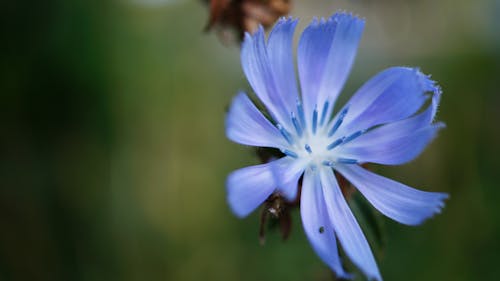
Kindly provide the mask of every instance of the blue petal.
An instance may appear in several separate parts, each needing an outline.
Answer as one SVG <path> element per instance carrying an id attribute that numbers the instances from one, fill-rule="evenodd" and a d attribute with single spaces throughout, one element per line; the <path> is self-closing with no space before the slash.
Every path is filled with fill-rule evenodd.
<path id="1" fill-rule="evenodd" d="M 380 273 L 369 245 L 361 229 L 344 198 L 333 173 L 332 169 L 320 168 L 321 183 L 328 213 L 333 225 L 336 234 L 342 246 L 346 253 L 356 266 L 358 266 L 369 279 L 382 280 Z"/>
<path id="2" fill-rule="evenodd" d="M 269 35 L 268 46 L 268 52 L 270 64 L 277 89 L 277 91 L 290 113 L 295 107 L 296 101 L 298 97 L 298 91 L 295 73 L 293 53 L 293 36 L 298 20 L 281 18 L 276 24 Z"/>
<path id="3" fill-rule="evenodd" d="M 356 165 L 344 165 L 337 167 L 337 170 L 359 190 L 373 206 L 386 216 L 403 224 L 412 225 L 418 225 L 435 214 L 440 213 L 444 205 L 444 200 L 449 197 L 446 193 L 428 192 L 417 190 L 397 182 L 370 172 Z"/>
<path id="4" fill-rule="evenodd" d="M 289 93 L 280 93 L 284 87 L 279 85 L 283 83 L 290 83 L 290 81 L 277 81 L 275 77 L 274 71 L 279 69 L 281 75 L 285 66 L 272 66 L 265 40 L 265 34 L 261 25 L 256 33 L 252 35 L 246 33 L 244 41 L 242 45 L 241 54 L 241 61 L 244 72 L 249 82 L 256 94 L 266 107 L 271 115 L 277 122 L 282 124 L 289 128 L 291 127 L 290 113 L 294 108 L 290 107 L 291 103 L 295 102 L 296 98 L 289 99 Z M 288 29 L 288 24 L 280 24 L 273 40 L 273 64 L 278 62 L 279 58 L 275 53 L 278 45 L 283 42 L 277 42 L 287 35 L 280 35 Z"/>
<path id="5" fill-rule="evenodd" d="M 309 119 L 316 105 L 321 106 L 327 101 L 329 101 L 329 105 L 328 113 L 330 113 L 336 99 L 343 87 L 352 67 L 364 26 L 364 21 L 352 15 L 343 13 L 336 13 L 326 21 L 323 19 L 319 20 L 315 19 L 304 31 L 300 39 L 298 49 L 298 68 L 305 110 Z"/>
<path id="6" fill-rule="evenodd" d="M 307 159 L 296 159 L 289 157 L 284 157 L 280 159 L 273 162 L 272 168 L 278 188 L 289 201 L 293 201 L 296 199 L 298 191 L 298 181 L 300 177 L 303 173 L 308 161 Z"/>
<path id="7" fill-rule="evenodd" d="M 369 132 L 349 143 L 341 148 L 342 157 L 355 159 L 359 162 L 368 162 L 389 165 L 396 165 L 406 163 L 416 158 L 435 137 L 440 129 L 444 127 L 444 123 L 439 123 L 431 125 L 412 131 L 407 130 L 403 131 L 392 130 L 391 124 L 377 128 Z M 401 122 L 405 124 L 410 122 Z"/>
<path id="8" fill-rule="evenodd" d="M 303 227 L 308 238 L 314 250 L 317 254 L 336 274 L 339 278 L 347 279 L 351 277 L 343 268 L 339 257 L 335 233 L 326 209 L 320 180 L 318 174 L 308 169 L 305 173 L 303 178 L 300 209 Z"/>
<path id="9" fill-rule="evenodd" d="M 387 124 L 374 129 L 366 133 L 343 146 L 341 152 L 343 157 L 356 159 L 360 162 L 371 162 L 389 165 L 402 164 L 412 160 L 419 155 L 435 136 L 440 129 L 444 127 L 443 123 L 431 124 L 436 113 L 440 98 L 440 92 L 436 92 L 429 106 L 425 111 L 410 118 Z"/>
<path id="10" fill-rule="evenodd" d="M 239 93 L 233 100 L 226 118 L 226 134 L 228 138 L 235 142 L 247 145 L 265 147 L 274 147 L 278 148 L 286 146 L 286 141 L 282 136 L 278 129 L 269 122 L 255 106 L 245 93 Z"/>
<path id="11" fill-rule="evenodd" d="M 349 111 L 344 120 L 344 125 L 341 130 L 343 133 L 352 132 L 363 129 L 367 129 L 373 126 L 401 120 L 406 118 L 414 114 L 420 109 L 427 99 L 426 92 L 432 92 L 439 96 L 440 91 L 433 81 L 416 69 L 401 67 L 394 67 L 381 72 L 366 83 L 356 92 L 347 104 Z"/>
<path id="12" fill-rule="evenodd" d="M 271 168 L 272 163 L 251 166 L 234 171 L 228 177 L 226 182 L 227 190 L 227 200 L 233 212 L 239 217 L 245 217 L 265 201 L 273 192 L 276 186 Z"/>

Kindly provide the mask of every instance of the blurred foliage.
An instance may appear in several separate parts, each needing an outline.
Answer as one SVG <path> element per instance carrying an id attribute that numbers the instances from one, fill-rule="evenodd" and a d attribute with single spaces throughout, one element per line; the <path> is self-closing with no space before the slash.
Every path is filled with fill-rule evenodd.
<path id="1" fill-rule="evenodd" d="M 293 227 L 290 238 L 284 243 L 277 232 L 268 233 L 265 247 L 258 243 L 259 212 L 244 220 L 235 219 L 226 205 L 224 183 L 227 173 L 234 169 L 258 162 L 253 149 L 231 143 L 224 137 L 224 109 L 238 89 L 249 89 L 240 68 L 238 47 L 224 47 L 214 35 L 201 33 L 208 16 L 205 6 L 196 1 L 168 0 L 75 1 L 49 0 L 45 1 L 5 1 L 0 5 L 2 39 L 0 73 L 0 129 L 0 280 L 332 280 L 332 275 L 315 255 L 304 237 L 297 212 L 292 213 Z M 384 280 L 496 280 L 500 274 L 500 221 L 498 157 L 500 153 L 499 111 L 500 39 L 498 34 L 500 6 L 496 0 L 396 1 L 318 1 L 296 1 L 292 11 L 303 19 L 300 29 L 314 16 L 327 16 L 337 9 L 348 9 L 367 18 L 367 26 L 356 64 L 345 91 L 344 99 L 372 75 L 390 65 L 418 65 L 441 84 L 444 94 L 438 118 L 449 126 L 419 159 L 405 166 L 373 168 L 384 175 L 426 190 L 450 192 L 451 197 L 443 213 L 420 227 L 407 227 L 383 218 L 385 250 L 378 260 Z"/>

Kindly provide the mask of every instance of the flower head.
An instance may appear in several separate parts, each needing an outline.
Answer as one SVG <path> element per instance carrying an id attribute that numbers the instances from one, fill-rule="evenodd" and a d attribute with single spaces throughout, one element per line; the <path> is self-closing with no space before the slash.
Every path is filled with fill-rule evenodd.
<path id="1" fill-rule="evenodd" d="M 244 93 L 237 94 L 232 103 L 226 121 L 227 138 L 239 143 L 252 146 L 277 148 L 283 153 L 283 157 L 268 163 L 240 169 L 230 174 L 227 181 L 228 201 L 234 213 L 241 217 L 248 215 L 274 192 L 279 192 L 290 201 L 297 197 L 298 181 L 302 177 L 300 208 L 303 227 L 313 248 L 321 259 L 340 277 L 350 277 L 343 267 L 338 254 L 337 239 L 347 255 L 370 279 L 382 280 L 368 242 L 342 194 L 334 174 L 334 170 L 349 180 L 371 204 L 387 217 L 407 225 L 417 225 L 441 210 L 448 194 L 420 191 L 366 170 L 359 164 L 372 163 L 391 165 L 406 163 L 419 155 L 445 124 L 433 122 L 442 93 L 436 83 L 417 69 L 405 67 L 394 67 L 383 71 L 366 82 L 335 115 L 333 109 L 337 98 L 347 78 L 354 60 L 365 21 L 346 13 L 337 13 L 327 19 L 314 20 L 304 31 L 299 41 L 297 62 L 300 90 L 296 82 L 292 45 L 296 20 L 283 18 L 275 25 L 266 42 L 262 27 L 254 35 L 246 34 L 241 53 L 243 70 L 256 95 L 265 107 L 270 118 L 265 116 Z"/>

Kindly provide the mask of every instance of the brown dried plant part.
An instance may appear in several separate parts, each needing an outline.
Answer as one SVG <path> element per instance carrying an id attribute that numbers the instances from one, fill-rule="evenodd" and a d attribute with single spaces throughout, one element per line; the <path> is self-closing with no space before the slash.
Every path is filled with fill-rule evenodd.
<path id="1" fill-rule="evenodd" d="M 291 231 L 292 223 L 290 211 L 295 207 L 294 202 L 287 202 L 283 196 L 280 193 L 276 192 L 271 195 L 268 198 L 263 204 L 260 218 L 259 239 L 261 245 L 265 244 L 266 227 L 276 225 L 278 225 L 283 240 L 286 240 L 288 238 Z"/>
<path id="2" fill-rule="evenodd" d="M 209 31 L 216 28 L 221 38 L 225 41 L 229 41 L 231 34 L 227 31 L 231 30 L 235 32 L 238 40 L 242 40 L 245 32 L 254 32 L 260 23 L 266 28 L 272 26 L 279 17 L 287 15 L 291 9 L 291 0 L 203 0 L 209 5 L 210 13 L 209 19 L 204 31 Z"/>

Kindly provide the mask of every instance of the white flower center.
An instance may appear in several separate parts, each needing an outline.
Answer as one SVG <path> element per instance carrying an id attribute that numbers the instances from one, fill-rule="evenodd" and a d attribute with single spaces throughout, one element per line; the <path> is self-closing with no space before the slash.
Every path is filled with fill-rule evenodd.
<path id="1" fill-rule="evenodd" d="M 298 101 L 297 106 L 298 118 L 291 112 L 291 119 L 294 129 L 289 132 L 284 127 L 279 124 L 277 126 L 283 136 L 287 141 L 289 146 L 281 151 L 288 156 L 299 159 L 307 159 L 311 166 L 316 165 L 334 166 L 336 163 L 349 164 L 353 164 L 357 163 L 357 159 L 343 158 L 340 147 L 344 144 L 363 134 L 365 131 L 359 131 L 347 136 L 338 136 L 337 131 L 342 124 L 344 118 L 348 111 L 348 107 L 341 111 L 337 118 L 329 122 L 326 117 L 328 106 L 328 102 L 325 103 L 320 117 L 316 108 L 315 108 L 312 115 L 311 122 L 307 123 L 304 114 L 301 103 Z"/>

